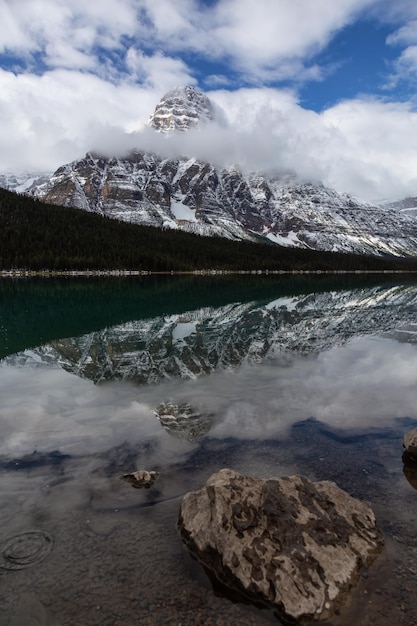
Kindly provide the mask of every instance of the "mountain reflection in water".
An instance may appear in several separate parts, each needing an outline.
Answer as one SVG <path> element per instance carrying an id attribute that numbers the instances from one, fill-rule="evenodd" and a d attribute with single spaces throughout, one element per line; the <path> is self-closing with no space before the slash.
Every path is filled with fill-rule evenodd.
<path id="1" fill-rule="evenodd" d="M 190 311 L 138 320 L 99 329 L 85 335 L 56 340 L 39 348 L 24 351 L 9 358 L 4 362 L 17 365 L 57 366 L 98 383 L 107 380 L 131 380 L 139 384 L 149 384 L 176 378 L 193 379 L 213 372 L 218 368 L 238 367 L 245 363 L 255 364 L 278 359 L 286 359 L 295 354 L 318 354 L 355 337 L 385 332 L 411 342 L 417 338 L 417 328 L 411 324 L 410 316 L 417 308 L 417 290 L 415 286 L 378 287 L 345 291 L 332 291 L 279 297 L 269 301 L 235 302 L 217 307 L 209 306 Z"/>
<path id="2" fill-rule="evenodd" d="M 202 570 L 187 557 L 175 527 L 180 498 L 187 490 L 200 488 L 211 473 L 225 466 L 256 476 L 303 474 L 314 480 L 334 480 L 353 495 L 369 501 L 388 540 L 385 553 L 353 594 L 353 601 L 336 616 L 333 624 L 411 624 L 417 621 L 416 570 L 417 503 L 414 489 L 403 474 L 401 441 L 405 431 L 417 425 L 417 285 L 339 285 L 335 282 L 248 281 L 245 297 L 244 284 L 204 282 L 182 282 L 178 290 L 165 279 L 160 285 L 94 282 L 98 291 L 83 282 L 70 284 L 71 299 L 59 283 L 57 296 L 46 284 L 6 286 L 0 310 L 0 346 L 5 357 L 0 363 L 0 556 L 4 547 L 47 538 L 50 551 L 38 562 L 13 573 L 0 563 L 2 590 L 0 610 L 7 623 L 29 618 L 34 606 L 45 622 L 62 626 L 117 624 L 232 624 L 251 625 L 277 622 L 270 614 L 216 597 Z M 133 489 L 119 477 L 137 469 L 157 470 L 161 475 L 148 491 Z M 165 401 L 186 408 L 194 421 L 157 419 L 153 411 Z M 29 314 L 36 311 L 25 327 L 22 305 Z M 48 339 L 39 346 L 34 342 L 44 335 Z M 77 294 L 83 295 L 86 312 Z M 62 318 L 62 332 L 55 316 Z M 10 346 L 20 346 L 12 355 Z"/>

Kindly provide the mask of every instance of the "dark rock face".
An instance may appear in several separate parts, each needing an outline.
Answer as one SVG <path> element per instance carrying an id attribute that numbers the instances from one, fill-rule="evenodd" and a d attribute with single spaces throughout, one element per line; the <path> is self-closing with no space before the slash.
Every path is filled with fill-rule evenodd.
<path id="1" fill-rule="evenodd" d="M 253 601 L 274 608 L 285 623 L 328 620 L 337 608 L 342 604 L 347 592 L 357 582 L 361 569 L 369 566 L 379 553 L 383 544 L 383 537 L 377 526 L 373 512 L 367 504 L 353 498 L 329 481 L 314 483 L 300 476 L 264 480 L 247 477 L 229 469 L 224 469 L 210 477 L 203 489 L 186 494 L 182 502 L 179 518 L 180 530 L 192 553 L 224 584 Z"/>

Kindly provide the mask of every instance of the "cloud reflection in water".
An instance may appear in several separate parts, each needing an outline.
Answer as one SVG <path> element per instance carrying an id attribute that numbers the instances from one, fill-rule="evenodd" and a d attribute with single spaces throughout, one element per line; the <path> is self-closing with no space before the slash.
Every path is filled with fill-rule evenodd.
<path id="1" fill-rule="evenodd" d="M 195 380 L 170 380 L 155 386 L 139 387 L 128 381 L 113 381 L 98 386 L 89 381 L 59 369 L 39 369 L 5 366 L 1 367 L 0 392 L 2 400 L 0 453 L 3 457 L 16 458 L 35 450 L 47 452 L 58 449 L 61 453 L 80 455 L 101 452 L 127 441 L 138 442 L 153 441 L 155 456 L 168 463 L 192 452 L 197 445 L 169 437 L 151 411 L 162 401 L 189 402 L 200 411 L 214 413 L 213 427 L 207 435 L 213 438 L 260 439 L 283 438 L 294 423 L 313 417 L 334 429 L 361 431 L 392 426 L 395 418 L 407 417 L 417 419 L 417 346 L 410 343 L 401 343 L 389 338 L 372 336 L 358 338 L 314 356 L 293 355 L 290 361 L 255 365 L 245 364 L 235 370 L 222 370 Z"/>

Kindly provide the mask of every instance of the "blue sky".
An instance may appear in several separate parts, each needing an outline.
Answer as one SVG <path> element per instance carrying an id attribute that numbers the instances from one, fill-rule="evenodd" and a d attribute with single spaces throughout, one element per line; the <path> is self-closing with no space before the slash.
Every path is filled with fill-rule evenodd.
<path id="1" fill-rule="evenodd" d="M 251 155 L 242 155 L 243 166 L 294 169 L 301 177 L 319 179 L 328 185 L 372 200 L 417 194 L 417 3 L 413 0 L 297 0 L 102 0 L 93 3 L 82 0 L 0 0 L 0 170 L 52 170 L 96 147 L 141 146 L 146 120 L 163 94 L 174 86 L 191 84 L 206 92 L 225 112 L 228 128 L 220 147 L 232 143 L 236 148 L 229 156 L 240 161 L 239 149 Z M 204 154 L 206 136 L 190 146 L 199 158 Z"/>
<path id="2" fill-rule="evenodd" d="M 317 56 L 315 60 L 320 67 L 329 68 L 323 79 L 318 81 L 310 81 L 300 88 L 300 100 L 304 106 L 318 111 L 328 108 L 339 101 L 368 95 L 380 98 L 391 98 L 395 100 L 407 100 L 413 96 L 411 85 L 407 83 L 405 89 L 398 84 L 389 89 L 388 85 L 395 67 L 395 62 L 398 52 L 393 46 L 387 45 L 386 40 L 392 30 L 391 26 L 378 24 L 375 20 L 364 19 L 355 22 L 343 28 Z"/>

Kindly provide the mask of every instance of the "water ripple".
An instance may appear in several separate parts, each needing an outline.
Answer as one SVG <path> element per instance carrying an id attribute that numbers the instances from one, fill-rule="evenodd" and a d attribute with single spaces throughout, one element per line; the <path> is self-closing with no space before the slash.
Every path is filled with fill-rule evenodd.
<path id="1" fill-rule="evenodd" d="M 24 569 L 42 561 L 48 556 L 53 547 L 53 540 L 46 532 L 39 530 L 29 530 L 12 536 L 7 539 L 1 551 L 0 560 L 0 570 L 5 570 L 14 571 Z"/>

